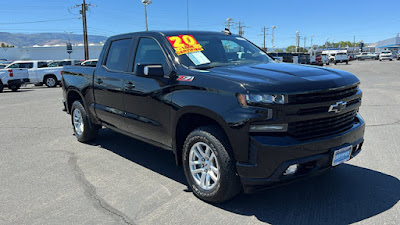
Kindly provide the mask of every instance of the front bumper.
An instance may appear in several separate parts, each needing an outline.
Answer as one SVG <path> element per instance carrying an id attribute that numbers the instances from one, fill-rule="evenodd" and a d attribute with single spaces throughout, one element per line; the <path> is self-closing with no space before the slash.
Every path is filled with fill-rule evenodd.
<path id="1" fill-rule="evenodd" d="M 288 136 L 250 136 L 250 145 L 249 149 L 250 159 L 250 163 L 237 163 L 237 170 L 242 182 L 245 193 L 252 192 L 292 182 L 309 176 L 318 174 L 332 168 L 332 159 L 334 150 L 345 146 L 352 145 L 353 149 L 351 154 L 351 158 L 355 157 L 360 151 L 364 140 L 363 138 L 364 134 L 365 124 L 361 116 L 357 115 L 358 121 L 354 124 L 352 128 L 342 133 L 326 137 L 303 141 L 299 141 Z M 299 164 L 299 169 L 295 174 L 289 175 L 283 175 L 287 168 L 294 164 Z"/>

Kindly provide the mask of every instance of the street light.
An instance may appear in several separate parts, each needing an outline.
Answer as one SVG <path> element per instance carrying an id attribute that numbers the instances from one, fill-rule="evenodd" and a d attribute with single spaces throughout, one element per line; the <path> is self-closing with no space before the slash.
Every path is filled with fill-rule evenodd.
<path id="1" fill-rule="evenodd" d="M 144 4 L 145 16 L 145 21 L 146 31 L 148 31 L 147 15 L 147 5 L 151 4 L 152 2 L 152 0 L 142 0 L 143 6 Z"/>

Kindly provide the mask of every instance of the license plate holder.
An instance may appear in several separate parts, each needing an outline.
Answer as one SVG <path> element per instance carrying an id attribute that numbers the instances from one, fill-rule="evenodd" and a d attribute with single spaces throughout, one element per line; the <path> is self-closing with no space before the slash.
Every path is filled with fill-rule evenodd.
<path id="1" fill-rule="evenodd" d="M 352 146 L 350 145 L 351 146 L 347 146 L 334 151 L 333 153 L 332 162 L 332 166 L 335 166 L 347 161 L 350 159 L 352 150 Z"/>

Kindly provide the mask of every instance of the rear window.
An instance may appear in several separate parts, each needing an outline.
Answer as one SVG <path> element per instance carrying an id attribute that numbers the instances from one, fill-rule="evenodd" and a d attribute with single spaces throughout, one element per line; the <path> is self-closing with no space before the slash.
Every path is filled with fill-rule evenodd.
<path id="1" fill-rule="evenodd" d="M 386 54 L 392 53 L 388 51 L 386 51 L 381 53 Z"/>
<path id="2" fill-rule="evenodd" d="M 111 44 L 108 53 L 105 65 L 108 69 L 118 71 L 127 71 L 127 67 L 128 63 L 130 50 L 129 46 L 131 42 L 131 39 L 120 39 L 122 40 L 118 40 L 111 42 Z"/>

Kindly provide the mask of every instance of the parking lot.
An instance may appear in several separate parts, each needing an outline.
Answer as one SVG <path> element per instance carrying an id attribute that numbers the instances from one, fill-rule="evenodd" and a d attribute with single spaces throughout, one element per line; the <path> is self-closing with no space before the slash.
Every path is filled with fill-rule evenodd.
<path id="1" fill-rule="evenodd" d="M 327 66 L 352 72 L 359 77 L 364 94 L 361 113 L 367 123 L 363 151 L 355 158 L 323 175 L 256 194 L 248 195 L 242 194 L 231 201 L 215 205 L 208 204 L 196 198 L 188 189 L 182 168 L 175 166 L 174 155 L 170 152 L 152 146 L 106 129 L 101 130 L 98 139 L 90 145 L 79 143 L 74 136 L 69 115 L 61 111 L 62 89 L 58 88 L 37 87 L 30 85 L 17 92 L 6 90 L 0 95 L 0 224 L 256 224 L 260 223 L 281 224 L 400 224 L 400 218 L 400 117 L 400 61 L 373 61 L 367 60 Z"/>

